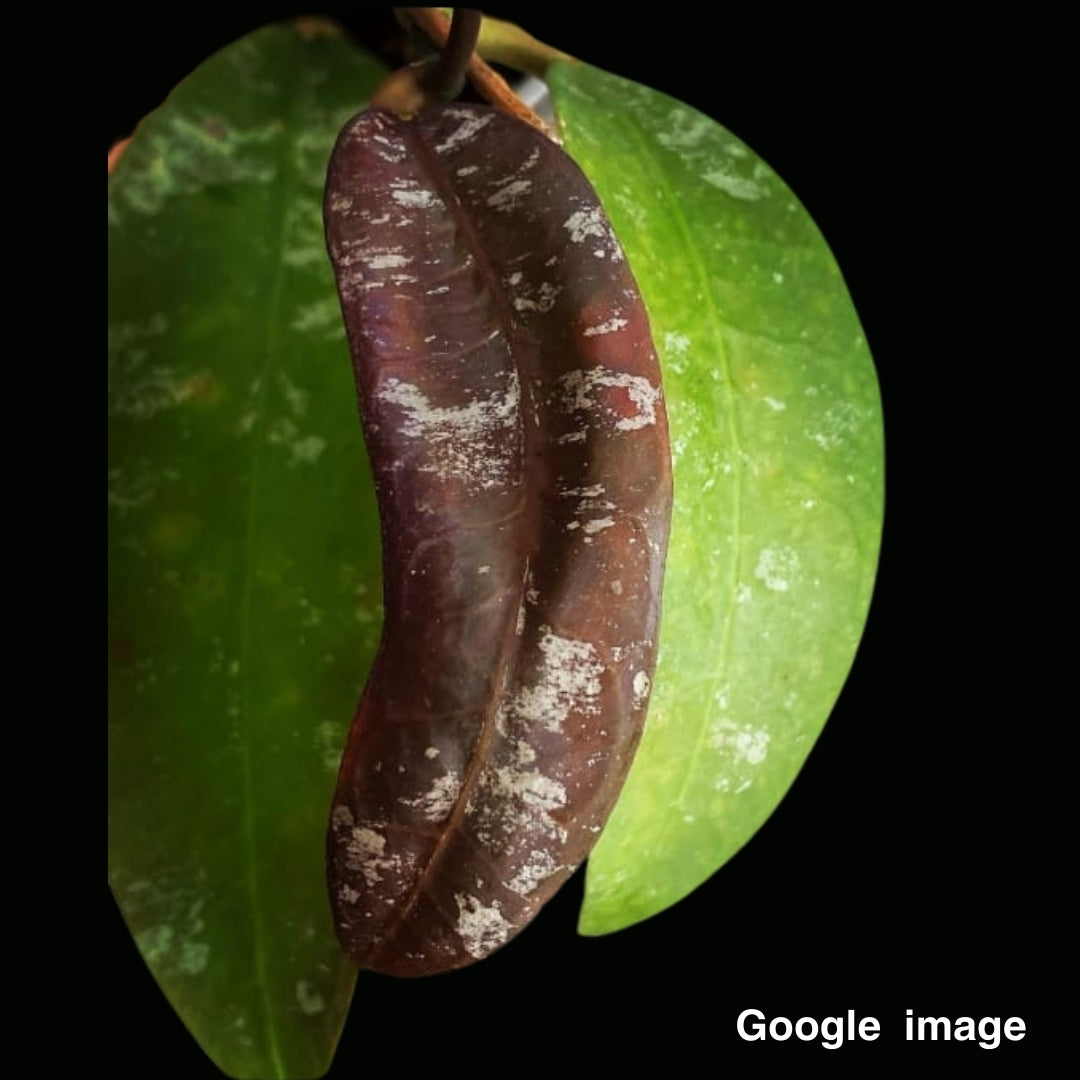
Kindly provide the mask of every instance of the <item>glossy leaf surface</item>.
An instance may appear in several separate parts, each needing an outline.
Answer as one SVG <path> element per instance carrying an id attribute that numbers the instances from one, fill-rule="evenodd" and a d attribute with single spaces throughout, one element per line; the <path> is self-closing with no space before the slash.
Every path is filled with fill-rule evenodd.
<path id="1" fill-rule="evenodd" d="M 408 120 L 381 109 L 366 110 L 343 132 L 332 157 L 326 192 L 327 235 L 355 365 L 362 413 L 382 516 L 386 604 L 384 636 L 349 738 L 335 797 L 328 844 L 331 899 L 341 942 L 363 967 L 400 975 L 433 974 L 480 960 L 523 928 L 587 856 L 617 797 L 642 730 L 654 668 L 663 564 L 671 507 L 670 458 L 659 368 L 642 299 L 595 193 L 573 159 L 534 128 L 489 106 L 458 104 L 427 107 Z"/>
<path id="2" fill-rule="evenodd" d="M 178 1013 L 216 1064 L 234 1076 L 310 1077 L 326 1071 L 348 1007 L 355 973 L 336 945 L 324 891 L 323 836 L 342 742 L 376 644 L 380 617 L 378 523 L 356 412 L 349 358 L 322 232 L 321 199 L 326 165 L 336 134 L 382 75 L 376 64 L 344 39 L 310 25 L 262 29 L 211 58 L 144 121 L 109 181 L 109 405 L 110 885 L 143 956 Z"/>
<path id="3" fill-rule="evenodd" d="M 865 622 L 876 570 L 883 509 L 883 432 L 878 387 L 872 359 L 839 269 L 817 227 L 793 193 L 751 149 L 709 118 L 660 93 L 584 65 L 556 62 L 547 73 L 566 146 L 596 186 L 625 249 L 648 307 L 661 362 L 671 430 L 675 495 L 656 682 L 644 738 L 623 794 L 590 861 L 581 930 L 589 934 L 610 932 L 662 911 L 701 884 L 751 837 L 784 796 L 825 722 L 851 665 Z"/>

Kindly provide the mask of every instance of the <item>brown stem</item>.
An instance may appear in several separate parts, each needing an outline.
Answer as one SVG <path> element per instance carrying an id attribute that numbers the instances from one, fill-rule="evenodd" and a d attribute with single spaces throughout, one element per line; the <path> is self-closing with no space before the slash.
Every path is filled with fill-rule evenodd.
<path id="1" fill-rule="evenodd" d="M 536 128 L 548 137 L 556 141 L 555 134 L 542 119 L 517 96 L 503 78 L 485 63 L 474 50 L 466 68 L 468 78 L 479 94 L 496 107 Z M 439 8 L 412 8 L 407 11 L 415 23 L 440 49 L 447 43 L 451 30 L 450 21 Z"/>
<path id="2" fill-rule="evenodd" d="M 476 46 L 482 20 L 482 13 L 476 9 L 461 9 L 455 8 L 446 41 L 442 46 L 438 60 L 434 66 L 427 70 L 424 79 L 426 88 L 441 100 L 448 102 L 458 97 L 464 87 L 467 68 Z"/>

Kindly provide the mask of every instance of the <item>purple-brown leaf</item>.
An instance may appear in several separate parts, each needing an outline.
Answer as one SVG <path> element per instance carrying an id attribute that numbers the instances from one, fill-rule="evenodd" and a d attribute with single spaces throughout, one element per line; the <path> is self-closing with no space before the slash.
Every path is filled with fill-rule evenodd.
<path id="1" fill-rule="evenodd" d="M 330 163 L 325 202 L 326 231 L 356 371 L 362 420 L 376 483 L 383 531 L 385 624 L 380 649 L 350 733 L 334 798 L 328 842 L 328 879 L 339 939 L 360 966 L 398 975 L 422 975 L 459 967 L 487 955 L 524 926 L 589 853 L 615 801 L 641 734 L 655 662 L 661 585 L 671 506 L 670 456 L 659 370 L 642 301 L 597 197 L 579 169 L 561 149 L 529 127 L 487 107 L 452 105 L 427 109 L 409 121 L 377 109 L 360 114 L 342 132 Z"/>

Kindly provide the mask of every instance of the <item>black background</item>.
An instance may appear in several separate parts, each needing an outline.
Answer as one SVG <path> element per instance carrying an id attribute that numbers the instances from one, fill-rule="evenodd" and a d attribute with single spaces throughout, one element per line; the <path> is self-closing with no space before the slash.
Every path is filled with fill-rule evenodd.
<path id="1" fill-rule="evenodd" d="M 506 948 L 470 970 L 412 983 L 362 974 L 331 1078 L 442 1067 L 505 1069 L 617 1064 L 653 1053 L 666 1072 L 785 1060 L 832 1069 L 855 1056 L 872 1069 L 891 1059 L 1021 1072 L 1056 1034 L 1044 966 L 1061 948 L 1061 840 L 1045 774 L 1067 717 L 1052 696 L 1047 674 L 1062 659 L 1039 603 L 1054 603 L 1063 582 L 1054 561 L 1064 555 L 1037 509 L 1039 477 L 1056 468 L 1028 416 L 1054 389 L 1029 338 L 1013 243 L 1035 210 L 1007 180 L 1019 167 L 1014 100 L 972 39 L 925 25 L 792 23 L 765 16 L 753 26 L 708 25 L 672 6 L 670 16 L 581 23 L 579 10 L 491 8 L 582 59 L 660 89 L 709 113 L 753 147 L 795 189 L 828 240 L 848 282 L 878 368 L 886 419 L 886 523 L 878 581 L 864 639 L 833 715 L 790 793 L 753 840 L 704 886 L 674 908 L 634 928 L 597 940 L 576 936 L 580 875 Z M 95 1055 L 114 1076 L 216 1076 L 150 979 L 110 897 L 103 915 L 111 997 Z M 115 26 L 116 59 L 107 72 L 108 142 L 123 135 L 208 53 L 257 26 L 301 9 L 265 6 L 258 15 L 174 16 L 170 24 Z M 875 1043 L 828 1052 L 816 1044 L 742 1044 L 734 1031 L 737 1014 L 746 1007 L 795 1018 L 855 1011 L 880 1018 L 884 1033 Z M 1027 1039 L 990 1052 L 972 1045 L 904 1044 L 903 1019 L 907 1007 L 927 1015 L 1024 1016 Z M 490 1051 L 502 1039 L 513 1043 L 513 1057 Z"/>

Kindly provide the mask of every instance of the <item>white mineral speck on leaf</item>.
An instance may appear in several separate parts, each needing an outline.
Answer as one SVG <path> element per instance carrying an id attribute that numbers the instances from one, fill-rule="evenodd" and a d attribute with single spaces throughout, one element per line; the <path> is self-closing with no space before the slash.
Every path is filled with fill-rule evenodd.
<path id="1" fill-rule="evenodd" d="M 689 336 L 683 333 L 674 331 L 665 332 L 664 343 L 665 349 L 679 355 L 686 353 L 691 343 Z"/>
<path id="2" fill-rule="evenodd" d="M 362 827 L 354 827 L 348 840 L 346 866 L 352 870 L 359 870 L 369 886 L 373 885 L 382 880 L 380 870 L 388 868 L 391 864 L 384 856 L 386 842 L 384 837 L 370 828 Z"/>
<path id="3" fill-rule="evenodd" d="M 321 1012 L 325 1006 L 323 998 L 313 986 L 305 979 L 299 979 L 296 985 L 296 996 L 301 1012 L 308 1016 Z"/>
<path id="4" fill-rule="evenodd" d="M 624 390 L 636 411 L 636 415 L 624 416 L 612 409 L 604 410 L 618 417 L 612 426 L 619 431 L 633 431 L 656 423 L 656 409 L 661 397 L 660 388 L 654 386 L 644 377 L 616 371 L 600 366 L 570 371 L 559 380 L 563 390 L 563 405 L 568 412 L 593 411 L 596 407 L 596 398 L 600 392 L 616 389 Z"/>
<path id="5" fill-rule="evenodd" d="M 744 177 L 717 167 L 705 173 L 701 176 L 707 182 L 735 198 L 747 201 L 758 201 L 768 193 L 766 188 L 750 177 Z"/>
<path id="6" fill-rule="evenodd" d="M 508 888 L 522 896 L 526 896 L 546 880 L 556 871 L 560 868 L 550 853 L 542 848 L 531 853 L 525 863 L 520 867 L 515 875 L 507 884 Z"/>
<path id="7" fill-rule="evenodd" d="M 756 578 L 762 582 L 767 589 L 774 592 L 785 592 L 789 590 L 792 579 L 798 574 L 801 564 L 797 553 L 793 549 L 777 546 L 770 546 L 761 551 L 754 573 Z"/>
<path id="8" fill-rule="evenodd" d="M 140 951 L 148 963 L 153 964 L 159 962 L 172 947 L 174 932 L 171 926 L 164 924 L 159 924 L 140 931 L 135 934 L 135 941 Z"/>
<path id="9" fill-rule="evenodd" d="M 643 703 L 645 698 L 649 691 L 651 684 L 648 674 L 644 671 L 638 671 L 635 675 L 633 681 L 634 703 L 634 707 L 640 708 Z"/>
<path id="10" fill-rule="evenodd" d="M 471 111 L 462 109 L 452 111 L 448 109 L 447 112 L 451 115 L 463 117 L 463 122 L 441 143 L 436 145 L 435 150 L 437 154 L 442 154 L 462 144 L 472 140 L 478 132 L 490 122 L 492 118 L 490 115 L 479 115 Z"/>
<path id="11" fill-rule="evenodd" d="M 769 733 L 765 731 L 744 730 L 737 733 L 733 740 L 736 759 L 744 761 L 748 764 L 758 765 L 765 760 L 770 739 Z"/>
<path id="12" fill-rule="evenodd" d="M 614 526 L 615 522 L 610 516 L 598 519 L 594 519 L 585 523 L 584 528 L 584 532 L 588 534 L 593 534 L 600 531 Z"/>
<path id="13" fill-rule="evenodd" d="M 499 902 L 494 900 L 491 906 L 485 908 L 476 897 L 455 894 L 459 915 L 456 928 L 466 951 L 476 959 L 482 958 L 505 942 L 513 929 L 511 924 L 501 915 Z"/>
<path id="14" fill-rule="evenodd" d="M 613 318 L 599 325 L 586 328 L 583 332 L 584 336 L 589 337 L 608 334 L 620 330 L 628 325 L 628 320 L 621 318 Z"/>
<path id="15" fill-rule="evenodd" d="M 600 208 L 594 207 L 587 210 L 574 212 L 564 223 L 564 227 L 571 233 L 571 241 L 575 243 L 581 243 L 588 237 L 604 237 L 606 233 Z"/>
<path id="16" fill-rule="evenodd" d="M 506 709 L 520 719 L 542 723 L 550 731 L 560 730 L 565 720 L 574 712 L 592 714 L 598 710 L 597 700 L 601 691 L 600 677 L 605 669 L 594 646 L 589 642 L 561 637 L 553 633 L 550 627 L 542 626 L 539 645 L 541 657 L 534 685 L 523 687 L 507 704 Z"/>
<path id="17" fill-rule="evenodd" d="M 325 439 L 316 435 L 310 435 L 296 440 L 290 444 L 290 466 L 305 464 L 313 465 L 317 462 L 328 445 Z"/>
<path id="18" fill-rule="evenodd" d="M 514 180 L 501 187 L 486 200 L 487 205 L 498 211 L 508 211 L 516 205 L 520 197 L 528 193 L 532 186 L 530 180 Z"/>
<path id="19" fill-rule="evenodd" d="M 413 262 L 413 258 L 394 252 L 385 252 L 367 256 L 364 260 L 369 269 L 378 270 L 403 267 Z M 402 191 L 394 194 L 407 194 Z"/>
<path id="20" fill-rule="evenodd" d="M 456 772 L 448 772 L 436 779 L 429 790 L 415 798 L 402 798 L 402 802 L 418 811 L 428 820 L 434 822 L 443 820 L 452 810 L 461 787 L 461 779 Z"/>
<path id="21" fill-rule="evenodd" d="M 190 975 L 198 974 L 207 967 L 209 960 L 210 948 L 207 944 L 199 942 L 184 942 L 180 947 L 177 966 L 182 973 Z"/>
<path id="22" fill-rule="evenodd" d="M 443 478 L 458 478 L 486 488 L 505 483 L 512 477 L 517 452 L 513 440 L 499 438 L 500 431 L 514 426 L 517 421 L 520 399 L 519 381 L 516 371 L 510 371 L 505 391 L 496 391 L 456 407 L 433 405 L 420 389 L 395 377 L 389 378 L 376 395 L 380 401 L 399 406 L 404 412 L 399 425 L 404 436 L 423 440 L 427 448 L 427 463 L 419 467 Z"/>
<path id="23" fill-rule="evenodd" d="M 430 208 L 443 205 L 441 201 L 434 192 L 425 190 L 414 190 L 403 189 L 391 191 L 391 196 L 400 206 L 408 208 Z"/>

